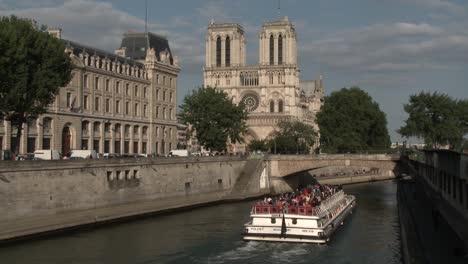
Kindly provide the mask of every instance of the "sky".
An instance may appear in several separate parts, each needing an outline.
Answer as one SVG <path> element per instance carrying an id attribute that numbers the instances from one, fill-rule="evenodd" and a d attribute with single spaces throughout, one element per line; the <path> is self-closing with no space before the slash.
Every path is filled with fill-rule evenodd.
<path id="1" fill-rule="evenodd" d="M 181 68 L 178 84 L 178 104 L 182 102 L 185 95 L 195 88 L 203 84 L 203 70 L 205 54 L 205 36 L 208 25 L 213 18 L 215 22 L 228 22 L 241 24 L 246 32 L 248 64 L 256 64 L 258 60 L 258 33 L 263 22 L 275 20 L 286 15 L 295 26 L 298 40 L 298 58 L 302 80 L 312 80 L 323 74 L 325 91 L 327 95 L 344 87 L 358 86 L 370 94 L 387 116 L 389 133 L 393 142 L 403 141 L 396 131 L 402 126 L 407 117 L 402 106 L 408 102 L 410 95 L 425 91 L 432 92 L 437 91 L 459 99 L 468 99 L 468 0 L 281 0 L 174 0 L 170 1 L 148 0 L 148 30 L 167 37 L 173 54 L 179 57 Z M 35 19 L 39 24 L 63 28 L 63 38 L 112 52 L 120 46 L 122 34 L 128 30 L 145 31 L 145 0 L 0 0 L 0 16 L 14 15 Z"/>

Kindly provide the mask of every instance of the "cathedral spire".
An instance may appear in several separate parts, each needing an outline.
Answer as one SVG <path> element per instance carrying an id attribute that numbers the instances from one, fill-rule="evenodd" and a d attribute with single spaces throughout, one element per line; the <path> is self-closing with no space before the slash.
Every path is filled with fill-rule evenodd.
<path id="1" fill-rule="evenodd" d="M 281 10 L 281 5 L 280 1 L 282 0 L 278 0 L 278 9 L 277 7 L 278 16 L 279 20 L 281 17 L 280 8 Z"/>

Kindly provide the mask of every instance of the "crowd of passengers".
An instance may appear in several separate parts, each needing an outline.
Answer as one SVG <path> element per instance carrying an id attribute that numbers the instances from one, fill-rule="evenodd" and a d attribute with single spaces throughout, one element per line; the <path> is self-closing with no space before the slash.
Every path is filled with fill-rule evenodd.
<path id="1" fill-rule="evenodd" d="M 324 185 L 317 184 L 313 185 L 309 185 L 302 189 L 297 189 L 293 192 L 284 193 L 278 196 L 272 197 L 266 197 L 261 201 L 258 202 L 257 205 L 270 205 L 282 207 L 297 206 L 309 206 L 313 207 L 320 206 L 321 202 L 326 200 L 326 199 L 342 189 L 342 185 Z"/>

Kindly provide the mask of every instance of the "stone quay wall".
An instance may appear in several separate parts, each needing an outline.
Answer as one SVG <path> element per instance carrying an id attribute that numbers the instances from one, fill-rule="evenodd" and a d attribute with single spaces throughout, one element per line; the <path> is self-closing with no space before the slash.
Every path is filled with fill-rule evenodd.
<path id="1" fill-rule="evenodd" d="M 255 197 L 269 192 L 264 161 L 228 157 L 202 157 L 204 158 L 114 159 L 49 161 L 0 162 L 0 241 L 54 230 L 107 221 L 120 218 L 222 201 Z"/>

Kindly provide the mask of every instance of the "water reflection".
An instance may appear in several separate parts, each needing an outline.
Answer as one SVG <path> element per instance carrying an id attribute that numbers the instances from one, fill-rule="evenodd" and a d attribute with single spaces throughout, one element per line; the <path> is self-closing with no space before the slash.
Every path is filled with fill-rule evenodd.
<path id="1" fill-rule="evenodd" d="M 66 234 L 59 236 L 0 248 L 0 258 L 3 263 L 120 263 L 294 263 L 401 263 L 399 230 L 396 197 L 396 184 L 391 181 L 383 182 L 345 186 L 345 191 L 356 195 L 358 204 L 357 210 L 353 214 L 332 238 L 332 242 L 327 245 L 297 244 L 254 242 L 245 242 L 241 240 L 240 232 L 243 224 L 248 221 L 248 213 L 253 202 L 245 202 L 208 207 L 175 214 L 154 217 L 106 227 Z"/>

